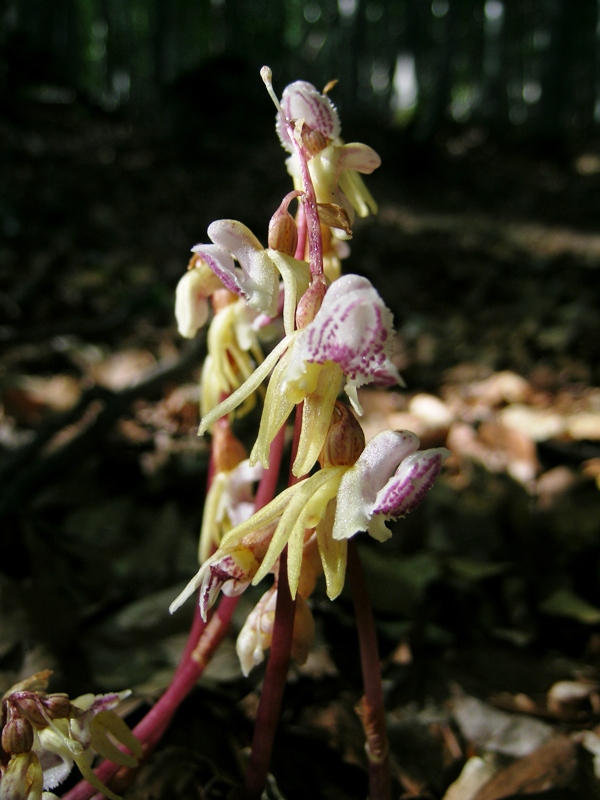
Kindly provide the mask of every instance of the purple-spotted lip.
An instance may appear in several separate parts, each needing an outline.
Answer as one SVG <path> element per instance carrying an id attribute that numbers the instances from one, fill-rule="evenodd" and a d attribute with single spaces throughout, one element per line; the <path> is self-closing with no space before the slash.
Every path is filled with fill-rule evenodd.
<path id="1" fill-rule="evenodd" d="M 307 126 L 322 133 L 327 139 L 335 139 L 339 137 L 341 129 L 338 115 L 334 105 L 327 96 L 322 94 L 310 83 L 303 81 L 296 81 L 286 87 L 282 95 L 281 104 L 284 113 L 289 121 L 303 119 Z M 283 146 L 288 152 L 294 152 L 294 148 L 284 121 L 278 112 L 276 126 L 276 130 Z"/>
<path id="2" fill-rule="evenodd" d="M 337 363 L 351 383 L 361 384 L 375 382 L 379 385 L 391 385 L 399 382 L 400 377 L 396 369 L 389 360 L 388 353 L 393 338 L 392 315 L 370 282 L 365 278 L 353 275 L 340 277 L 328 290 L 316 318 L 302 332 L 299 344 L 302 359 L 307 362 L 322 364 L 328 361 Z"/>
<path id="3" fill-rule="evenodd" d="M 192 252 L 197 253 L 228 290 L 238 295 L 248 299 L 248 295 L 242 285 L 242 280 L 243 274 L 241 269 L 236 267 L 233 259 L 228 251 L 216 244 L 199 244 L 192 247 Z"/>
<path id="4" fill-rule="evenodd" d="M 380 491 L 377 496 L 372 513 L 395 519 L 402 517 L 413 511 L 432 487 L 441 469 L 443 458 L 442 450 L 438 448 L 424 451 L 418 451 L 408 456 L 401 463 L 394 475 Z"/>

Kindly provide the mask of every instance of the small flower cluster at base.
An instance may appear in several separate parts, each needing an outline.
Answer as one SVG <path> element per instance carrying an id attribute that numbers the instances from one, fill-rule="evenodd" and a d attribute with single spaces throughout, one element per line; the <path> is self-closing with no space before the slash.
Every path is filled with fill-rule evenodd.
<path id="1" fill-rule="evenodd" d="M 142 756 L 141 745 L 124 722 L 113 710 L 129 695 L 129 691 L 98 696 L 85 695 L 71 701 L 65 693 L 45 694 L 51 671 L 45 671 L 36 674 L 10 688 L 2 697 L 2 727 L 0 761 L 0 800 L 44 800 L 55 796 L 43 790 L 53 789 L 65 780 L 76 763 L 84 777 L 96 790 L 112 800 L 121 800 L 118 796 L 98 780 L 91 767 L 94 753 L 122 766 L 135 767 Z M 116 746 L 115 741 L 127 747 L 134 755 L 124 752 Z"/>

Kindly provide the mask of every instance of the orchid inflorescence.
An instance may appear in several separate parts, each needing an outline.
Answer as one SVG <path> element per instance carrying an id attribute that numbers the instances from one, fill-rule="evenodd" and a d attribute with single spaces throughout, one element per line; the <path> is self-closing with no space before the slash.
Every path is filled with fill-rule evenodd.
<path id="1" fill-rule="evenodd" d="M 277 109 L 276 130 L 288 156 L 286 164 L 294 186 L 271 218 L 266 249 L 243 223 L 227 219 L 211 222 L 207 232 L 212 243 L 195 245 L 192 260 L 177 289 L 176 317 L 181 334 L 190 338 L 209 320 L 208 299 L 215 309 L 208 333 L 208 355 L 202 377 L 200 433 L 213 432 L 213 471 L 200 538 L 200 569 L 171 606 L 172 613 L 198 589 L 201 616 L 206 619 L 220 592 L 234 596 L 278 569 L 279 556 L 287 545 L 287 577 L 292 597 L 297 599 L 293 652 L 305 659 L 311 643 L 312 621 L 306 601 L 322 568 L 329 598 L 337 598 L 344 584 L 348 540 L 363 530 L 381 542 L 392 534 L 385 523 L 410 513 L 432 486 L 447 451 L 443 448 L 420 451 L 418 436 L 408 431 L 385 431 L 366 444 L 357 416 L 363 414 L 357 389 L 367 384 L 384 387 L 403 384 L 393 360 L 394 331 L 391 313 L 368 279 L 353 274 L 341 275 L 341 258 L 348 256 L 354 216 L 364 217 L 378 208 L 360 177 L 380 166 L 379 156 L 365 144 L 341 142 L 339 117 L 326 89 L 322 94 L 306 81 L 296 81 L 285 88 L 281 101 L 275 96 L 268 67 L 261 74 Z M 292 462 L 293 479 L 287 488 L 256 511 L 248 500 L 252 482 L 270 465 L 270 447 L 294 410 L 302 417 Z M 239 635 L 237 648 L 244 674 L 261 661 L 270 642 L 277 588 L 276 582 L 258 603 Z M 259 431 L 249 458 L 231 430 L 231 420 L 253 408 L 260 397 L 263 403 Z M 283 328 L 283 336 L 264 354 L 270 336 Z M 291 217 L 289 204 L 298 201 L 296 218 Z"/>
<path id="2" fill-rule="evenodd" d="M 199 608 L 182 660 L 167 691 L 134 730 L 140 741 L 113 710 L 129 692 L 69 699 L 65 694 L 46 694 L 48 671 L 13 686 L 2 698 L 0 765 L 0 800 L 48 800 L 76 763 L 85 779 L 64 796 L 70 800 L 89 800 L 97 791 L 114 800 L 119 797 L 104 784 L 120 766 L 131 776 L 142 755 L 151 751 L 226 632 L 238 595 L 273 572 L 276 577 L 245 620 L 236 644 L 242 672 L 246 675 L 271 651 L 259 704 L 244 796 L 252 800 L 262 796 L 290 654 L 299 664 L 307 660 L 315 630 L 309 602 L 321 572 L 331 601 L 341 593 L 348 570 L 355 606 L 365 693 L 361 707 L 369 771 L 369 794 L 372 800 L 389 800 L 389 769 L 376 635 L 353 536 L 364 531 L 380 542 L 392 536 L 386 523 L 412 512 L 432 486 L 448 451 L 444 448 L 419 450 L 419 438 L 410 431 L 386 430 L 367 442 L 358 419 L 362 414 L 359 389 L 364 386 L 386 387 L 404 385 L 393 360 L 393 315 L 369 280 L 354 274 L 341 275 L 341 260 L 348 257 L 354 219 L 377 212 L 377 205 L 361 179 L 380 165 L 379 155 L 367 145 L 341 141 L 339 116 L 328 95 L 333 83 L 321 93 L 304 80 L 288 85 L 279 101 L 272 87 L 270 69 L 260 72 L 277 110 L 276 131 L 287 154 L 286 166 L 294 185 L 271 217 L 266 246 L 241 222 L 224 218 L 208 226 L 209 243 L 195 245 L 187 271 L 177 285 L 175 311 L 180 335 L 192 339 L 208 322 L 207 353 L 201 376 L 201 433 L 211 433 L 211 468 L 199 544 L 199 570 L 169 607 L 172 613 L 197 591 Z M 250 411 L 263 404 L 257 436 L 249 455 L 231 425 Z M 295 415 L 289 486 L 275 495 L 286 424 Z M 92 768 L 94 753 L 108 760 L 95 773 Z M 221 594 L 225 595 L 211 619 L 211 609 Z M 292 202 L 298 203 L 295 217 L 289 212 Z"/>

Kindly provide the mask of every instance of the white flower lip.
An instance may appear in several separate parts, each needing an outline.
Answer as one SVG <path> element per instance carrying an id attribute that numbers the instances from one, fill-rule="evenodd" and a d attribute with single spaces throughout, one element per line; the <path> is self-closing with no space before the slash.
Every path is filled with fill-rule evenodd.
<path id="1" fill-rule="evenodd" d="M 388 430 L 377 435 L 368 443 L 355 465 L 345 473 L 340 483 L 336 515 L 332 532 L 334 540 L 346 539 L 363 530 L 380 541 L 384 541 L 392 535 L 385 524 L 386 520 L 399 518 L 408 514 L 416 507 L 431 488 L 449 451 L 444 447 L 418 451 L 419 438 L 411 431 L 396 431 Z"/>
<path id="2" fill-rule="evenodd" d="M 285 88 L 282 96 L 281 105 L 285 115 L 289 121 L 302 119 L 311 128 L 320 132 L 328 139 L 337 139 L 341 131 L 340 123 L 336 108 L 328 97 L 322 94 L 311 84 L 305 81 L 295 81 Z M 290 153 L 294 151 L 286 126 L 279 113 L 277 115 L 276 129 L 283 147 Z"/>

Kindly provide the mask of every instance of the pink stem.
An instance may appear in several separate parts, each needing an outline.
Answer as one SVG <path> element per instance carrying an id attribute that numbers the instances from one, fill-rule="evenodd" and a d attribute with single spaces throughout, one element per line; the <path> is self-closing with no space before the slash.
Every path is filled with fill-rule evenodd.
<path id="1" fill-rule="evenodd" d="M 361 703 L 360 715 L 366 738 L 366 748 L 369 770 L 369 800 L 391 800 L 391 787 L 388 740 L 387 736 L 377 636 L 363 571 L 354 539 L 348 541 L 348 576 L 353 599 L 359 641 L 361 665 L 365 693 Z"/>
<path id="2" fill-rule="evenodd" d="M 298 234 L 298 241 L 294 257 L 298 260 L 304 260 L 305 256 L 307 232 L 306 216 L 303 203 L 299 201 L 296 218 L 296 222 Z"/>
<path id="3" fill-rule="evenodd" d="M 269 657 L 256 719 L 250 761 L 246 777 L 244 800 L 257 800 L 261 797 L 267 778 L 275 735 L 279 718 L 291 654 L 295 609 L 295 603 L 291 597 L 287 575 L 287 546 L 280 557 L 275 619 Z"/>
<path id="4" fill-rule="evenodd" d="M 291 597 L 287 572 L 287 545 L 281 554 L 277 579 L 277 598 L 271 646 L 256 718 L 251 753 L 244 790 L 244 800 L 258 800 L 261 796 L 266 783 L 277 726 L 280 715 L 283 696 L 290 662 L 293 636 L 296 601 Z M 301 433 L 303 404 L 296 406 L 293 440 L 288 485 L 292 486 L 300 480 L 291 471 Z"/>
<path id="5" fill-rule="evenodd" d="M 309 263 L 312 276 L 323 276 L 323 245 L 316 196 L 307 161 L 306 153 L 302 145 L 296 139 L 294 126 L 290 120 L 286 119 L 285 122 L 288 133 L 299 161 L 304 193 L 301 201 L 305 214 L 309 246 Z"/>

